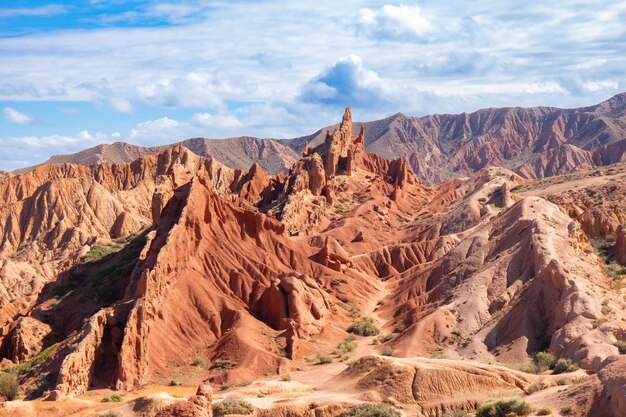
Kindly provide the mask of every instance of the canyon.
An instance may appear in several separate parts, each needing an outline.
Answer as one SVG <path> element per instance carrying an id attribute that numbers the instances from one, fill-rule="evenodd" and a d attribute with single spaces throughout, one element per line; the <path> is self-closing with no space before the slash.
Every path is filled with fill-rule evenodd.
<path id="1" fill-rule="evenodd" d="M 121 143 L 96 147 L 74 155 L 58 156 L 39 166 L 0 175 L 0 354 L 3 370 L 16 376 L 26 400 L 6 402 L 0 415 L 92 415 L 112 409 L 126 416 L 211 416 L 213 403 L 239 398 L 252 404 L 256 416 L 336 416 L 362 403 L 388 404 L 408 416 L 440 416 L 473 411 L 487 400 L 503 395 L 523 397 L 537 409 L 549 407 L 554 415 L 619 416 L 626 414 L 625 384 L 626 304 L 625 162 L 626 94 L 582 109 L 529 108 L 487 109 L 470 114 L 409 117 L 400 114 L 376 122 L 354 123 L 348 107 L 339 124 L 302 138 L 287 140 L 236 138 L 222 140 L 192 139 L 169 146 L 143 148 Z M 541 369 L 538 358 L 549 355 L 554 363 Z M 562 373 L 549 371 L 556 363 L 567 364 Z M 100 401 L 118 393 L 122 401 Z"/>

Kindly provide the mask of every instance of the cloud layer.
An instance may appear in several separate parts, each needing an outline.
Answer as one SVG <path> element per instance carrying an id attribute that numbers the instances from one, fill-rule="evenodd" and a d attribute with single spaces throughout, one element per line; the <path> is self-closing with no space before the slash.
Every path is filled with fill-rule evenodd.
<path id="1" fill-rule="evenodd" d="M 46 5 L 0 9 L 0 19 L 13 35 L 0 33 L 0 101 L 4 109 L 0 137 L 0 144 L 38 136 L 41 152 L 57 153 L 49 138 L 71 138 L 81 131 L 103 131 L 107 139 L 116 131 L 125 140 L 154 144 L 181 139 L 188 135 L 215 137 L 243 134 L 274 137 L 298 136 L 335 121 L 344 105 L 351 105 L 358 120 L 380 118 L 399 111 L 410 114 L 470 111 L 483 107 L 511 105 L 544 105 L 571 107 L 593 104 L 626 89 L 626 4 L 611 1 L 545 2 L 515 0 L 506 4 L 490 0 L 438 2 L 430 1 L 396 3 L 369 1 L 265 2 L 157 1 L 124 2 L 100 0 L 77 6 Z M 85 118 L 80 112 L 50 111 L 55 106 L 70 109 L 92 105 L 101 117 Z M 65 142 L 68 149 L 81 148 L 92 142 Z M 6 168 L 9 155 L 0 150 L 0 168 Z M 24 164 L 39 162 L 38 157 L 24 154 Z M 31 140 L 24 139 L 24 146 L 36 147 Z M 27 17 L 37 18 L 36 26 Z"/>

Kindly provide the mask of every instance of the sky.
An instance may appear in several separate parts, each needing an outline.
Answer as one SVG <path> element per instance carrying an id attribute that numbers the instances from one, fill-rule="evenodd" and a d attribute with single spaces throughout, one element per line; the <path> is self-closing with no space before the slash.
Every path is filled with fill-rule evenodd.
<path id="1" fill-rule="evenodd" d="M 544 105 L 569 108 L 595 104 L 626 90 L 626 1 L 529 1 L 463 0 L 403 2 L 375 1 L 200 1 L 87 0 L 83 1 L 0 0 L 0 170 L 11 170 L 42 162 L 52 155 L 78 151 L 105 142 L 124 141 L 145 146 L 170 143 L 196 136 L 215 138 L 245 135 L 278 138 L 298 137 L 338 121 L 345 106 L 351 106 L 356 120 L 374 120 L 400 112 L 410 115 L 469 112 L 486 107 Z"/>

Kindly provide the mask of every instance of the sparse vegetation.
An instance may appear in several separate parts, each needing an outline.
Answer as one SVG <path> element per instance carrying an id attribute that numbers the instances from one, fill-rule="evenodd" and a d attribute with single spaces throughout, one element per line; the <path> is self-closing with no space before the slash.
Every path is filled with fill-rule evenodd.
<path id="1" fill-rule="evenodd" d="M 339 417 L 400 417 L 401 415 L 399 412 L 389 405 L 385 404 L 364 404 L 351 407 L 349 410 L 339 415 Z"/>
<path id="2" fill-rule="evenodd" d="M 120 247 L 116 245 L 100 245 L 96 244 L 90 249 L 88 253 L 81 258 L 81 263 L 92 263 L 97 262 L 114 253 L 120 250 Z"/>
<path id="3" fill-rule="evenodd" d="M 578 370 L 578 366 L 572 363 L 573 362 L 569 359 L 559 359 L 554 366 L 553 372 L 554 374 L 558 374 L 568 372 L 573 372 L 577 370 Z"/>
<path id="4" fill-rule="evenodd" d="M 200 358 L 195 358 L 191 363 L 191 365 L 195 367 L 199 367 L 204 365 L 204 360 Z"/>
<path id="5" fill-rule="evenodd" d="M 247 415 L 252 414 L 254 410 L 253 405 L 249 402 L 244 400 L 236 399 L 226 399 L 221 402 L 214 405 L 213 410 L 214 415 L 218 417 L 232 414 Z"/>
<path id="6" fill-rule="evenodd" d="M 111 402 L 121 402 L 123 398 L 121 395 L 116 393 L 102 398 L 101 402 L 106 402 L 104 403 Z"/>
<path id="7" fill-rule="evenodd" d="M 284 382 L 288 382 L 292 381 L 292 374 L 290 373 L 286 373 L 282 375 L 281 380 Z"/>
<path id="8" fill-rule="evenodd" d="M 546 408 L 540 408 L 536 413 L 537 416 L 547 416 L 552 414 L 552 412 L 550 409 Z"/>
<path id="9" fill-rule="evenodd" d="M 608 322 L 608 318 L 604 317 L 600 317 L 600 318 L 595 319 L 592 324 L 593 328 L 595 329 L 599 327 Z"/>
<path id="10" fill-rule="evenodd" d="M 569 382 L 570 381 L 566 378 L 560 378 L 556 381 L 557 383 L 557 385 L 562 386 L 567 385 Z"/>
<path id="11" fill-rule="evenodd" d="M 354 322 L 348 327 L 347 331 L 361 336 L 374 336 L 379 335 L 380 331 L 375 325 L 372 318 L 364 317 Z"/>
<path id="12" fill-rule="evenodd" d="M 54 344 L 43 350 L 40 354 L 36 356 L 24 363 L 15 366 L 9 369 L 8 372 L 18 375 L 25 373 L 39 366 L 45 362 L 57 346 L 57 344 Z"/>
<path id="13" fill-rule="evenodd" d="M 317 364 L 321 365 L 326 364 L 332 363 L 333 360 L 332 359 L 330 356 L 322 354 L 318 354 L 317 360 Z"/>
<path id="14" fill-rule="evenodd" d="M 380 336 L 379 339 L 380 343 L 385 343 L 391 340 L 395 337 L 395 334 L 391 333 L 383 336 Z"/>
<path id="15" fill-rule="evenodd" d="M 532 407 L 527 402 L 520 398 L 514 397 L 508 398 L 499 398 L 486 401 L 480 406 L 476 412 L 476 417 L 503 417 L 516 416 L 521 417 L 526 416 L 532 412 Z"/>
<path id="16" fill-rule="evenodd" d="M 356 343 L 357 342 L 345 340 L 347 341 L 344 341 L 338 345 L 338 348 L 340 352 L 351 352 L 356 349 L 357 345 Z"/>
<path id="17" fill-rule="evenodd" d="M 555 362 L 555 356 L 551 353 L 546 351 L 542 351 L 535 354 L 533 358 L 533 362 L 536 366 L 538 372 L 542 372 L 549 369 L 553 369 Z"/>
<path id="18" fill-rule="evenodd" d="M 180 386 L 182 385 L 180 381 L 178 380 L 171 380 L 169 384 L 169 386 Z"/>
<path id="19" fill-rule="evenodd" d="M 391 347 L 386 347 L 381 354 L 384 356 L 392 356 L 393 350 Z"/>
<path id="20" fill-rule="evenodd" d="M 546 388 L 546 385 L 543 383 L 532 383 L 527 389 L 527 393 L 530 395 Z"/>
<path id="21" fill-rule="evenodd" d="M 236 363 L 228 359 L 216 359 L 212 364 L 210 368 L 210 369 L 214 369 L 227 370 L 234 368 L 236 365 Z"/>
<path id="22" fill-rule="evenodd" d="M 18 396 L 19 392 L 19 383 L 16 375 L 12 373 L 0 372 L 0 395 L 7 401 L 12 401 Z"/>
<path id="23" fill-rule="evenodd" d="M 626 354 L 626 341 L 623 341 L 619 340 L 614 344 L 618 349 L 619 353 L 623 355 Z"/>
<path id="24" fill-rule="evenodd" d="M 565 406 L 561 408 L 560 411 L 561 414 L 566 416 L 571 415 L 573 414 L 574 410 L 572 406 Z"/>

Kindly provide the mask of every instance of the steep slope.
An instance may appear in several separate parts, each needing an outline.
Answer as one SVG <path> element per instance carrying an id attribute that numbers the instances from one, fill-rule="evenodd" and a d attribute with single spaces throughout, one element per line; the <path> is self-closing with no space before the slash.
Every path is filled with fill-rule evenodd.
<path id="1" fill-rule="evenodd" d="M 1 356 L 14 370 L 33 397 L 42 395 L 45 386 L 51 400 L 105 386 L 130 391 L 149 383 L 167 383 L 178 376 L 228 387 L 243 385 L 264 375 L 276 375 L 299 370 L 322 383 L 345 371 L 346 383 L 369 399 L 410 404 L 418 415 L 440 415 L 443 411 L 473 408 L 489 394 L 524 391 L 537 377 L 469 361 L 526 366 L 537 352 L 548 349 L 558 359 L 569 359 L 586 370 L 599 371 L 617 352 L 626 332 L 623 300 L 606 275 L 579 222 L 560 207 L 538 195 L 518 195 L 529 183 L 508 168 L 486 167 L 469 177 L 430 187 L 422 185 L 410 168 L 409 158 L 390 160 L 366 151 L 367 126 L 354 126 L 349 107 L 338 126 L 314 146 L 304 143 L 303 156 L 286 173 L 270 176 L 256 163 L 247 171 L 233 170 L 179 146 L 128 164 L 87 166 L 51 165 L 0 180 L 2 227 L 0 253 L 3 265 Z M 403 357 L 448 356 L 450 363 L 431 359 L 364 359 L 350 370 L 341 362 L 374 353 Z M 347 329 L 371 326 L 363 336 L 348 338 Z M 581 197 L 571 184 L 562 184 L 575 202 Z M 463 389 L 464 398 L 453 398 L 451 393 Z M 327 398 L 335 392 L 329 384 Z"/>

